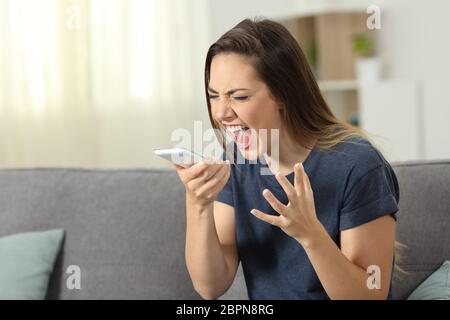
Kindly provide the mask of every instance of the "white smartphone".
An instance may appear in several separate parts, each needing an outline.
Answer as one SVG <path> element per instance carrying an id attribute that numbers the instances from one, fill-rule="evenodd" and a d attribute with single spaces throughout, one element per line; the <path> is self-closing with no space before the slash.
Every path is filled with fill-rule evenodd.
<path id="1" fill-rule="evenodd" d="M 167 149 L 155 149 L 154 152 L 157 155 L 173 163 L 181 166 L 187 168 L 204 159 L 202 156 L 198 154 L 183 148 L 169 148 Z"/>

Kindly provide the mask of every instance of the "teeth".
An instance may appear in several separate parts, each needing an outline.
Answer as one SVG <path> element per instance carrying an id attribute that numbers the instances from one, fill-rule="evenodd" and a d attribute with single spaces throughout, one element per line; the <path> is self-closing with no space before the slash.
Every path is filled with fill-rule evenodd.
<path id="1" fill-rule="evenodd" d="M 246 127 L 238 125 L 236 126 L 231 126 L 227 127 L 227 131 L 234 132 L 240 131 L 241 130 L 245 128 Z"/>

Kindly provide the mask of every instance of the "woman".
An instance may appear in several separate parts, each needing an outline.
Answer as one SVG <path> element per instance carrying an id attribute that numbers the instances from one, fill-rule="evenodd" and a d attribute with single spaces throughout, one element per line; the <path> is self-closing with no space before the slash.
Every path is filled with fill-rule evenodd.
<path id="1" fill-rule="evenodd" d="M 230 160 L 234 161 L 240 156 L 250 161 L 231 166 L 226 162 L 217 163 L 201 162 L 189 168 L 175 167 L 186 188 L 187 220 L 186 245 L 186 263 L 195 289 L 204 299 L 214 299 L 225 293 L 232 283 L 241 261 L 250 299 L 385 299 L 391 297 L 389 293 L 394 254 L 395 226 L 399 189 L 393 170 L 377 149 L 372 146 L 359 130 L 336 119 L 324 100 L 303 53 L 295 40 L 283 26 L 270 20 L 254 21 L 246 19 L 225 34 L 208 49 L 205 70 L 205 86 L 209 114 L 212 126 L 230 134 L 238 148 Z M 278 150 L 273 149 L 273 138 L 268 131 L 278 131 Z M 265 166 L 276 175 L 261 174 Z M 368 270 L 376 272 L 369 278 Z M 260 142 L 269 141 L 266 146 Z"/>

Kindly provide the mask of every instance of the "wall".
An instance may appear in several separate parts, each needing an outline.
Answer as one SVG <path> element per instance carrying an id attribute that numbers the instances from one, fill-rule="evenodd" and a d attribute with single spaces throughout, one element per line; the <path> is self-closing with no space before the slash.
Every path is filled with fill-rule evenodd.
<path id="1" fill-rule="evenodd" d="M 448 22 L 450 15 L 450 2 L 446 0 L 424 1 L 416 1 L 396 0 L 386 10 L 382 10 L 382 28 L 379 35 L 380 54 L 384 61 L 386 69 L 386 75 L 390 78 L 409 79 L 415 81 L 419 87 L 420 105 L 421 109 L 419 119 L 423 131 L 422 138 L 423 157 L 427 159 L 442 158 L 450 158 L 450 91 L 448 87 L 450 70 L 450 47 L 449 34 L 450 28 Z"/>
<path id="2" fill-rule="evenodd" d="M 373 1 L 380 4 L 381 10 L 382 29 L 378 31 L 379 52 L 384 64 L 384 72 L 387 79 L 404 80 L 416 83 L 418 92 L 418 114 L 413 117 L 418 119 L 418 158 L 432 159 L 439 158 L 450 158 L 450 92 L 448 88 L 450 69 L 450 43 L 448 36 L 450 29 L 448 22 L 450 15 L 450 0 L 421 1 L 395 0 L 387 2 Z M 288 12 L 287 8 L 293 8 L 296 2 L 287 0 L 277 1 L 264 0 L 230 1 L 212 0 L 211 7 L 212 42 L 218 37 L 245 17 L 253 17 L 257 15 L 272 16 Z"/>
<path id="3" fill-rule="evenodd" d="M 244 18 L 252 18 L 256 16 L 260 16 L 277 15 L 278 13 L 285 12 L 287 7 L 288 8 L 292 6 L 292 0 L 244 0 L 246 1 L 238 0 L 230 0 L 226 1 L 220 0 L 211 0 L 210 5 L 211 10 L 212 36 L 212 41 L 216 40 L 219 37 L 225 32 L 231 28 Z"/>

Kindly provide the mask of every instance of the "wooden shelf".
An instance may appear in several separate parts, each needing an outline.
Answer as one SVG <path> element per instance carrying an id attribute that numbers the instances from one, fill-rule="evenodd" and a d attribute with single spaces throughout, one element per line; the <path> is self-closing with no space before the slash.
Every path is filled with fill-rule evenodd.
<path id="1" fill-rule="evenodd" d="M 353 49 L 353 40 L 356 35 L 363 34 L 376 43 L 375 32 L 367 28 L 367 19 L 369 15 L 366 11 L 369 6 L 374 5 L 385 8 L 389 5 L 386 0 L 290 0 L 285 12 L 274 13 L 269 17 L 278 20 L 290 31 L 301 47 L 318 81 L 319 87 L 325 100 L 336 117 L 353 124 L 359 123 L 359 115 L 361 111 L 358 99 L 361 86 L 356 77 L 356 67 L 357 56 Z"/>
<path id="2" fill-rule="evenodd" d="M 366 22 L 366 13 L 358 12 L 344 12 L 342 13 L 333 13 L 307 17 L 294 18 L 288 21 L 284 21 L 284 24 L 298 42 L 306 56 L 316 75 L 319 80 L 334 81 L 343 81 L 344 87 L 349 85 L 354 87 L 354 83 L 348 83 L 347 79 L 355 79 L 356 76 L 355 67 L 357 56 L 353 50 L 352 43 L 354 36 L 361 34 L 365 34 L 369 39 L 374 39 L 374 33 L 367 29 Z M 340 89 L 340 83 L 336 86 Z M 330 86 L 334 88 L 335 84 Z"/>

